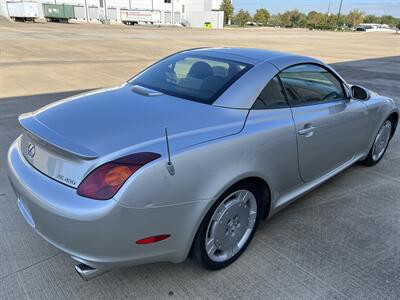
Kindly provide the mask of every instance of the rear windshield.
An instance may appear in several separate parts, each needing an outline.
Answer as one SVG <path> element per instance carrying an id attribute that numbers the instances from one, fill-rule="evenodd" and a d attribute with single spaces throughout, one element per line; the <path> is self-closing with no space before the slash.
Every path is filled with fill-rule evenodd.
<path id="1" fill-rule="evenodd" d="M 180 53 L 169 57 L 155 64 L 131 80 L 130 83 L 161 92 L 170 95 L 206 104 L 211 104 L 230 86 L 252 66 L 252 65 L 241 62 L 187 53 Z"/>

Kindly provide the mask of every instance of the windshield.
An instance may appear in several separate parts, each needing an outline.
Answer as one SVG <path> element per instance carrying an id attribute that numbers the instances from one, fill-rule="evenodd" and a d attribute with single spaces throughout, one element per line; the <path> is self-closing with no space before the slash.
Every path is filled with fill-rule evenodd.
<path id="1" fill-rule="evenodd" d="M 131 84 L 138 85 L 170 95 L 206 104 L 212 104 L 220 95 L 252 66 L 246 63 L 205 56 L 188 53 L 180 53 L 169 57 L 155 64 L 131 80 Z"/>

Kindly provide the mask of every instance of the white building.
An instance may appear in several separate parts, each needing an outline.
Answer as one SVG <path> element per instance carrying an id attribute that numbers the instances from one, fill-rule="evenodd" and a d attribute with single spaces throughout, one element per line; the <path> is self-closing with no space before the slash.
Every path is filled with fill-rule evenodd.
<path id="1" fill-rule="evenodd" d="M 121 16 L 121 12 L 134 11 L 132 15 L 140 15 L 141 12 L 146 13 L 149 17 L 150 11 L 154 11 L 153 18 L 155 17 L 158 23 L 162 25 L 176 25 L 181 24 L 192 27 L 205 27 L 206 24 L 211 24 L 212 28 L 223 28 L 223 12 L 218 10 L 222 0 L 22 0 L 28 2 L 36 2 L 38 6 L 38 10 L 39 18 L 45 18 L 45 13 L 43 8 L 43 4 L 68 4 L 74 6 L 74 13 L 77 20 L 90 22 L 104 20 L 108 20 L 111 22 L 122 22 Z M 12 17 L 7 6 L 9 2 L 22 2 L 19 0 L 0 0 L 0 14 L 8 17 Z"/>

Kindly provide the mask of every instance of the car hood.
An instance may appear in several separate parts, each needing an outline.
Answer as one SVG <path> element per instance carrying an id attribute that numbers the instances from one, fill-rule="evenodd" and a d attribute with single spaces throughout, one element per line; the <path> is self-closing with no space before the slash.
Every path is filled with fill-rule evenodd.
<path id="1" fill-rule="evenodd" d="M 128 83 L 117 87 L 89 92 L 50 104 L 34 112 L 26 114 L 20 116 L 20 123 L 25 129 L 21 142 L 22 153 L 33 166 L 50 177 L 75 188 L 88 172 L 98 165 L 105 162 L 130 153 L 146 151 L 153 151 L 165 156 L 166 152 L 165 135 L 165 128 L 168 128 L 171 152 L 196 144 L 238 133 L 243 128 L 248 111 L 224 108 L 203 104 L 166 95 L 146 96 L 132 91 L 132 86 Z M 31 143 L 36 144 L 36 153 L 34 157 L 30 157 L 28 150 Z"/>

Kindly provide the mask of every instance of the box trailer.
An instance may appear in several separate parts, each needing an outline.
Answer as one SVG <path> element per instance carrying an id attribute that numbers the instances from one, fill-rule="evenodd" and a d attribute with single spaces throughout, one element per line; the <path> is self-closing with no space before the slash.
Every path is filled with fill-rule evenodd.
<path id="1" fill-rule="evenodd" d="M 7 2 L 7 7 L 9 16 L 11 19 L 25 21 L 33 21 L 40 16 L 39 15 L 38 3 L 34 2 Z"/>
<path id="2" fill-rule="evenodd" d="M 121 22 L 127 25 L 133 25 L 141 23 L 146 23 L 150 24 L 161 23 L 161 13 L 160 11 L 152 10 L 121 10 Z"/>
<path id="3" fill-rule="evenodd" d="M 70 19 L 74 19 L 75 17 L 75 13 L 73 5 L 61 4 L 43 4 L 43 9 L 45 18 L 49 21 L 63 22 L 67 22 Z"/>

